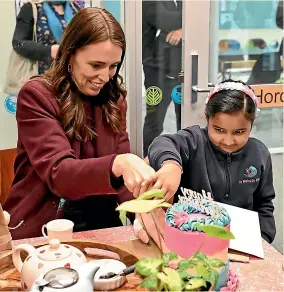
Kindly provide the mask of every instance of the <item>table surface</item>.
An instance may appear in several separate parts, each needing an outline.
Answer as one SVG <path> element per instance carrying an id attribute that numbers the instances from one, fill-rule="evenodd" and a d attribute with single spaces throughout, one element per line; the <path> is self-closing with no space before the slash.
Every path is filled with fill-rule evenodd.
<path id="1" fill-rule="evenodd" d="M 231 266 L 236 272 L 240 280 L 239 291 L 284 291 L 284 266 L 283 255 L 266 242 L 263 240 L 265 259 L 259 259 L 254 257 L 250 257 L 250 263 L 242 263 L 232 262 Z M 117 246 L 124 248 L 123 243 L 130 242 L 134 243 L 133 244 L 131 249 L 128 244 L 126 249 L 127 249 L 133 253 L 138 257 L 148 254 L 149 256 L 149 248 L 140 241 L 135 235 L 131 226 L 126 226 L 114 228 L 74 233 L 73 239 L 77 240 L 92 240 Z M 42 238 L 34 238 L 30 239 L 26 239 L 13 241 L 14 246 L 22 243 L 29 243 L 36 244 L 44 239 Z"/>

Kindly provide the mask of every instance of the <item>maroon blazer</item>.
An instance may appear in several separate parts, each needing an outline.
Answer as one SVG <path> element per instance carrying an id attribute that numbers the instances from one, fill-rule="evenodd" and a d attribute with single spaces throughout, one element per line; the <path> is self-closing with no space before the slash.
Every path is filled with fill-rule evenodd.
<path id="1" fill-rule="evenodd" d="M 16 116 L 18 127 L 18 135 L 17 156 L 15 162 L 15 176 L 9 196 L 3 206 L 11 215 L 10 227 L 17 226 L 23 219 L 23 224 L 11 232 L 13 239 L 40 236 L 42 225 L 53 219 L 62 218 L 64 214 L 60 202 L 61 197 L 72 200 L 79 200 L 89 195 L 110 194 L 117 194 L 119 202 L 131 199 L 131 195 L 124 186 L 118 190 L 113 188 L 111 184 L 111 169 L 114 158 L 118 154 L 131 152 L 128 135 L 126 131 L 126 116 L 127 106 L 125 98 L 121 97 L 116 104 L 120 107 L 123 122 L 119 133 L 115 133 L 105 120 L 100 106 L 91 107 L 89 103 L 84 103 L 89 123 L 93 123 L 97 136 L 93 141 L 83 142 L 76 140 L 69 141 L 62 127 L 59 114 L 60 110 L 57 100 L 49 88 L 39 80 L 30 80 L 21 90 L 18 95 Z"/>

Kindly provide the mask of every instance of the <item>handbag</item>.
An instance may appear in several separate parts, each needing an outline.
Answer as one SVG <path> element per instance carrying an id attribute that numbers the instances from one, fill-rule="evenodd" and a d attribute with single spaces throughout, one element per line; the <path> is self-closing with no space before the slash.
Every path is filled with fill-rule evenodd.
<path id="1" fill-rule="evenodd" d="M 8 228 L 8 222 L 6 222 L 4 212 L 0 202 L 0 256 L 1 254 L 1 253 L 8 250 L 12 250 L 12 238 Z"/>
<path id="2" fill-rule="evenodd" d="M 17 95 L 19 91 L 24 84 L 26 82 L 32 77 L 38 75 L 38 62 L 33 60 L 28 59 L 16 53 L 13 48 L 10 54 L 7 72 L 6 82 L 4 88 L 4 93 L 10 94 Z M 34 23 L 33 30 L 33 41 L 37 42 L 36 28 L 37 18 L 37 9 L 36 5 L 32 2 L 30 2 L 32 6 L 33 12 Z"/>

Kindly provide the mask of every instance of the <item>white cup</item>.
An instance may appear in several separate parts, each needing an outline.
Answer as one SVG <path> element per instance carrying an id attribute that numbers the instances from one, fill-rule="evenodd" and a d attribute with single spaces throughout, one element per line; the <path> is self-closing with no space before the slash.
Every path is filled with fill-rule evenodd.
<path id="1" fill-rule="evenodd" d="M 74 224 L 72 221 L 65 219 L 55 219 L 57 220 L 53 220 L 42 226 L 42 235 L 50 241 L 52 239 L 57 239 L 61 241 L 59 242 L 63 242 L 72 241 L 73 235 L 73 230 Z M 46 235 L 45 229 L 47 229 L 47 233 Z"/>

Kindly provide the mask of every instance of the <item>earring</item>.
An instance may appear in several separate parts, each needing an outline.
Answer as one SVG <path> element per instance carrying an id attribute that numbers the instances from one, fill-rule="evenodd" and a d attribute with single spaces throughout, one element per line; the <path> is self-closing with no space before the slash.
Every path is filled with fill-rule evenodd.
<path id="1" fill-rule="evenodd" d="M 72 64 L 68 64 L 68 72 L 71 73 L 72 73 Z"/>

